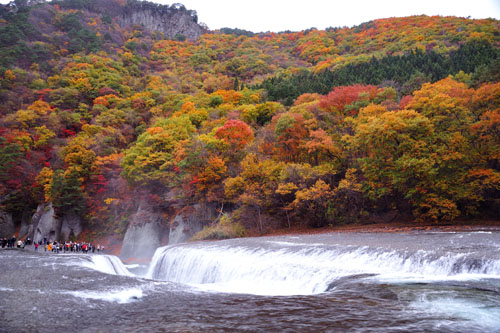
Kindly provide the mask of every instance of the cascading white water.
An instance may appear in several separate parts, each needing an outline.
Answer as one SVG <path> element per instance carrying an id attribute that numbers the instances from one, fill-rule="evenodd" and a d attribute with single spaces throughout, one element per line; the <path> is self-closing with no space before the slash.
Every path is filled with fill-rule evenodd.
<path id="1" fill-rule="evenodd" d="M 280 246 L 228 246 L 223 243 L 204 243 L 169 246 L 158 249 L 153 258 L 147 277 L 160 280 L 176 282 L 191 285 L 208 290 L 266 295 L 304 295 L 324 292 L 337 280 L 347 276 L 376 275 L 375 279 L 392 279 L 424 281 L 435 280 L 465 280 L 473 278 L 500 278 L 500 258 L 484 258 L 476 254 L 471 255 L 466 252 L 453 252 L 441 253 L 431 250 L 419 250 L 413 251 L 362 246 L 348 246 L 317 244 L 288 244 L 281 242 Z"/>
<path id="2" fill-rule="evenodd" d="M 147 279 L 142 276 L 119 276 L 114 274 L 129 275 L 117 257 L 101 255 L 36 253 L 24 250 L 0 250 L 0 317 L 5 331 L 20 332 L 32 330 L 76 329 L 86 331 L 139 331 L 232 331 L 237 330 L 264 331 L 304 331 L 401 332 L 500 332 L 500 229 L 480 232 L 435 233 L 425 232 L 393 233 L 337 233 L 251 238 L 181 244 L 159 249 L 150 268 L 149 277 L 165 281 Z M 141 266 L 126 266 L 131 272 L 140 271 Z M 247 293 L 234 295 L 228 292 Z M 287 297 L 272 295 L 295 295 Z"/>
<path id="3" fill-rule="evenodd" d="M 116 275 L 133 276 L 133 275 L 123 264 L 118 257 L 110 255 L 93 255 L 89 257 L 90 261 L 87 261 L 83 263 L 84 266 L 104 273 Z"/>

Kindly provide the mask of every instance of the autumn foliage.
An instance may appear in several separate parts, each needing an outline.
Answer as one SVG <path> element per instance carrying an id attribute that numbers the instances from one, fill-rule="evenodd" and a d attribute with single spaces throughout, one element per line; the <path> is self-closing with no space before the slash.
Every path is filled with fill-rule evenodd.
<path id="1" fill-rule="evenodd" d="M 123 223 L 140 195 L 168 217 L 172 210 L 202 202 L 217 208 L 220 220 L 264 232 L 275 227 L 302 225 L 314 227 L 362 221 L 395 214 L 404 219 L 439 222 L 472 217 L 500 217 L 500 104 L 498 20 L 421 16 L 375 20 L 356 27 L 293 32 L 240 35 L 210 32 L 193 41 L 170 38 L 139 26 L 120 27 L 118 17 L 105 17 L 89 9 L 71 7 L 70 1 L 65 7 L 46 3 L 22 9 L 0 21 L 0 35 L 10 46 L 0 45 L 0 207 L 12 214 L 17 222 L 40 203 L 53 202 L 58 214 L 78 214 L 90 221 L 88 228 L 123 230 Z M 28 19 L 37 26 L 27 30 Z M 41 22 L 50 16 L 54 22 Z"/>
<path id="2" fill-rule="evenodd" d="M 243 148 L 247 145 L 252 142 L 254 137 L 252 129 L 244 122 L 239 120 L 228 120 L 224 125 L 216 130 L 215 135 L 217 138 L 223 140 L 228 143 L 231 147 L 231 149 L 239 150 Z"/>

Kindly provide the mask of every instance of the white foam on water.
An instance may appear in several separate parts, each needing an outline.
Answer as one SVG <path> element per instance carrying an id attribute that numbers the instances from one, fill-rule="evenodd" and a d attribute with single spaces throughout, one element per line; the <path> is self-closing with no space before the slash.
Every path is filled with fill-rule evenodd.
<path id="1" fill-rule="evenodd" d="M 500 307 L 493 307 L 470 300 L 458 297 L 442 296 L 429 297 L 428 295 L 424 295 L 418 300 L 413 302 L 410 306 L 413 308 L 427 313 L 433 315 L 437 314 L 446 316 L 452 319 L 460 318 L 460 319 L 471 322 L 478 326 L 489 330 L 500 331 Z"/>
<path id="2" fill-rule="evenodd" d="M 314 247 L 327 245 L 323 243 L 300 243 L 296 242 L 278 241 L 268 241 L 268 243 L 273 244 L 289 246 L 309 246 Z"/>
<path id="3" fill-rule="evenodd" d="M 86 261 L 81 263 L 83 266 L 89 268 L 108 274 L 117 275 L 130 276 L 134 276 L 125 266 L 118 257 L 110 255 L 91 255 L 90 258 L 90 262 Z"/>
<path id="4" fill-rule="evenodd" d="M 176 247 L 174 251 L 175 255 L 155 256 L 151 268 L 146 277 L 191 285 L 201 289 L 226 292 L 248 293 L 262 295 L 303 295 L 324 292 L 331 276 L 336 273 L 325 266 L 329 263 L 319 260 L 311 261 L 309 256 L 298 256 L 285 250 L 275 251 L 270 254 L 264 250 L 249 251 L 243 248 L 207 248 L 195 249 L 187 247 Z M 159 269 L 158 265 L 163 266 L 165 270 Z"/>
<path id="5" fill-rule="evenodd" d="M 369 278 L 381 282 L 395 284 L 420 283 L 432 283 L 444 281 L 454 282 L 477 281 L 487 279 L 491 279 L 491 275 L 483 274 L 468 274 L 446 275 L 423 275 L 407 273 L 391 273 L 387 274 L 380 274 Z"/>
<path id="6" fill-rule="evenodd" d="M 305 295 L 322 293 L 327 290 L 330 283 L 341 277 L 360 274 L 371 274 L 378 275 L 371 279 L 411 281 L 467 280 L 476 279 L 500 279 L 500 260 L 467 257 L 468 253 L 450 253 L 439 256 L 435 252 L 422 250 L 411 253 L 401 251 L 365 247 L 334 247 L 306 246 L 300 247 L 283 244 L 283 248 L 250 248 L 212 244 L 185 244 L 160 248 L 155 254 L 146 277 L 148 278 L 187 284 L 205 290 L 266 295 Z"/>
<path id="7" fill-rule="evenodd" d="M 100 292 L 94 291 L 79 291 L 67 292 L 66 294 L 85 299 L 100 300 L 110 302 L 114 302 L 122 304 L 132 302 L 143 297 L 143 290 L 139 288 L 130 288 L 126 289 L 114 290 Z"/>
<path id="8" fill-rule="evenodd" d="M 304 295 L 309 295 L 319 293 L 323 291 L 317 291 L 304 288 L 300 283 L 288 283 L 285 281 L 272 281 L 260 279 L 254 281 L 244 280 L 246 281 L 239 280 L 217 283 L 195 284 L 191 283 L 187 285 L 193 287 L 197 290 L 209 292 L 231 293 L 244 294 L 249 294 L 265 296 L 281 296 Z"/>

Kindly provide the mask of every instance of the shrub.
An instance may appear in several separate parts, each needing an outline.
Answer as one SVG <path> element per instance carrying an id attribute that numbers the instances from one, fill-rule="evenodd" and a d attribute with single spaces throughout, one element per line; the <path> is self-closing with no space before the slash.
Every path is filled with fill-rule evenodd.
<path id="1" fill-rule="evenodd" d="M 242 237 L 246 234 L 246 230 L 239 222 L 235 222 L 226 214 L 224 214 L 216 225 L 208 226 L 204 227 L 202 231 L 193 236 L 192 240 L 217 240 Z"/>

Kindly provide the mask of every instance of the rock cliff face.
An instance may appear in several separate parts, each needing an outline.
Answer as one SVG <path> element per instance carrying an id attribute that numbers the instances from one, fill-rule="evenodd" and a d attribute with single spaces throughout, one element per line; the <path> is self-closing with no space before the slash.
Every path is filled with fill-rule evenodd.
<path id="1" fill-rule="evenodd" d="M 82 225 L 82 221 L 80 217 L 74 214 L 68 214 L 62 218 L 60 232 L 61 240 L 67 240 L 71 239 L 72 236 L 77 236 L 81 233 L 83 229 Z"/>
<path id="2" fill-rule="evenodd" d="M 0 238 L 6 238 L 10 237 L 14 234 L 15 230 L 15 226 L 11 215 L 5 212 L 0 210 Z"/>
<path id="3" fill-rule="evenodd" d="M 163 33 L 165 38 L 173 38 L 182 35 L 191 40 L 195 40 L 206 31 L 198 22 L 196 11 L 186 9 L 182 4 L 162 5 L 148 1 L 130 0 L 124 1 L 114 0 L 74 1 L 70 0 L 59 0 L 51 2 L 65 9 L 82 10 L 97 14 L 111 17 L 123 28 L 135 25 L 139 25 L 150 31 L 158 31 Z"/>
<path id="4" fill-rule="evenodd" d="M 125 234 L 120 255 L 121 258 L 126 260 L 131 259 L 139 259 L 152 257 L 156 249 L 163 245 L 162 242 L 168 233 L 168 229 L 164 227 L 162 214 L 154 211 L 153 207 L 150 207 L 147 203 L 141 202 L 136 212 L 130 218 L 129 225 Z"/>
<path id="5" fill-rule="evenodd" d="M 71 236 L 78 236 L 83 229 L 81 217 L 69 214 L 61 219 L 56 217 L 52 204 L 48 203 L 49 204 L 40 204 L 32 218 L 31 225 L 26 226 L 28 229 L 27 235 L 32 238 L 35 242 L 42 240 L 45 238 L 49 241 L 64 241 L 69 240 Z"/>
<path id="6" fill-rule="evenodd" d="M 28 214 L 30 213 L 24 213 L 21 219 L 21 224 L 19 229 L 19 233 L 18 238 L 22 239 L 26 237 L 32 237 L 33 233 L 33 226 L 31 222 L 33 217 Z"/>
<path id="7" fill-rule="evenodd" d="M 157 248 L 167 244 L 171 245 L 188 241 L 193 236 L 214 219 L 216 215 L 215 209 L 209 205 L 199 204 L 183 208 L 170 222 L 170 227 L 168 227 L 168 222 L 160 212 L 155 210 L 153 206 L 142 200 L 139 204 L 136 212 L 129 217 L 129 225 L 124 237 L 120 254 L 120 258 L 124 260 L 139 260 L 152 257 Z"/>
<path id="8" fill-rule="evenodd" d="M 196 40 L 203 32 L 203 28 L 195 22 L 192 16 L 182 11 L 174 11 L 170 12 L 158 11 L 146 8 L 144 9 L 130 10 L 123 13 L 118 19 L 120 26 L 141 25 L 146 29 L 152 31 L 158 31 L 163 32 L 166 38 L 173 38 L 179 35 L 183 35 L 190 40 Z"/>
<path id="9" fill-rule="evenodd" d="M 37 242 L 46 238 L 47 241 L 60 241 L 60 231 L 61 225 L 59 220 L 55 217 L 55 213 L 53 207 L 51 203 L 47 204 L 40 204 L 37 209 L 32 219 L 32 223 L 34 232 L 33 236 L 33 240 Z"/>
<path id="10" fill-rule="evenodd" d="M 186 208 L 177 215 L 171 223 L 168 245 L 186 242 L 197 233 L 202 230 L 204 226 L 208 225 L 216 216 L 215 210 L 211 206 L 207 205 L 196 204 L 196 205 Z"/>

